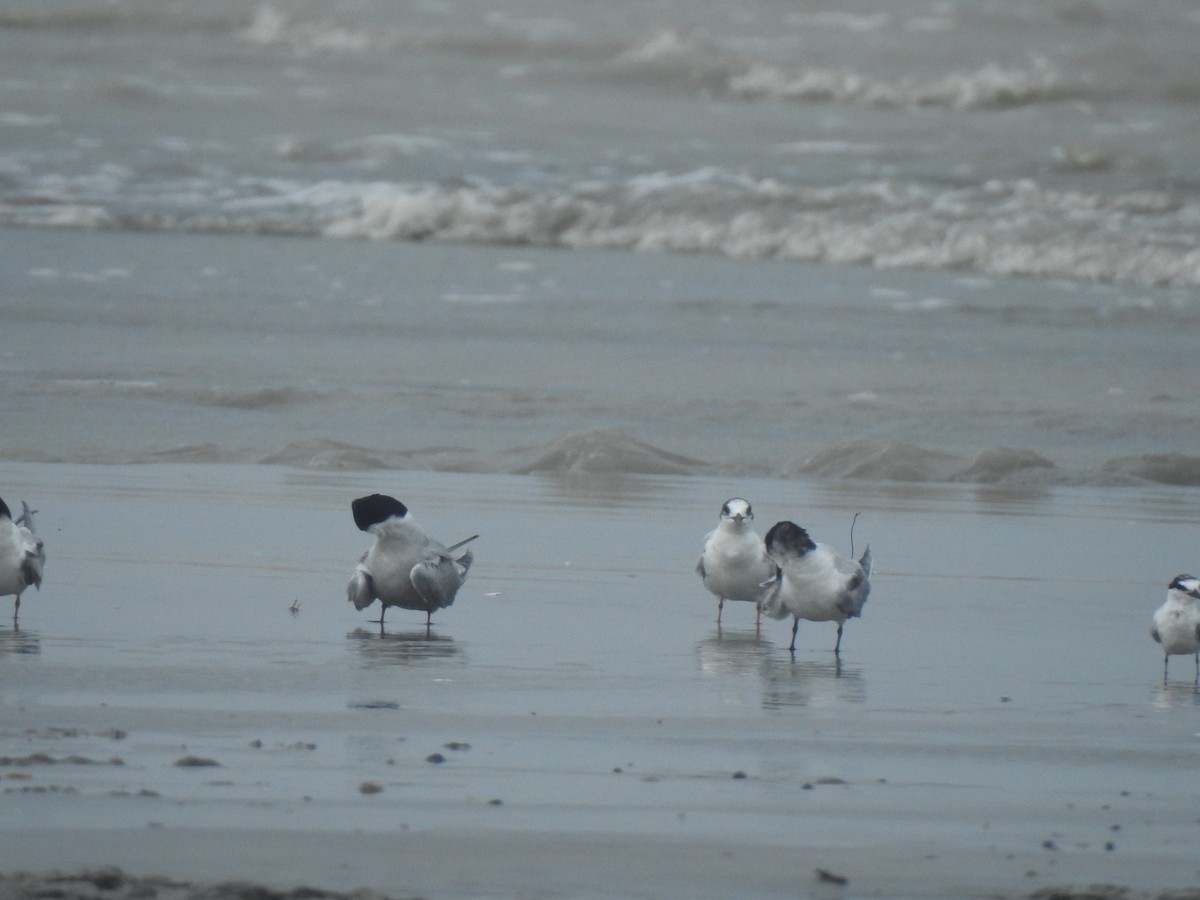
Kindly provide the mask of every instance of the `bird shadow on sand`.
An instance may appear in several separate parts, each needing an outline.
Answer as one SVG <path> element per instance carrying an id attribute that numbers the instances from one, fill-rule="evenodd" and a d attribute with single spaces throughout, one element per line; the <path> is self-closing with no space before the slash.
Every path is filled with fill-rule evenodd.
<path id="1" fill-rule="evenodd" d="M 428 629 L 424 628 L 401 632 L 384 632 L 363 628 L 357 628 L 346 635 L 367 666 L 412 666 L 434 661 L 454 658 L 461 655 L 462 649 L 451 637 L 439 635 Z"/>

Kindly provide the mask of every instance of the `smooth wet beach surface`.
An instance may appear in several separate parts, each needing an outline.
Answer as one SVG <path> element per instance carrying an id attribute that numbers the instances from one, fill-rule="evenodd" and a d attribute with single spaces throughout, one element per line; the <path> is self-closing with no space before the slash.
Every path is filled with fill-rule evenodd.
<path id="1" fill-rule="evenodd" d="M 1184 525 L 1200 517 L 1200 498 L 1190 493 L 1073 489 L 1018 491 L 971 487 L 632 477 L 593 479 L 410 473 L 308 473 L 270 467 L 15 465 L 8 468 L 8 494 L 36 497 L 49 557 L 45 589 L 25 596 L 19 630 L 0 628 L 0 704 L 3 745 L 0 871 L 107 865 L 201 881 L 250 877 L 276 886 L 369 887 L 397 896 L 827 896 L 818 868 L 849 880 L 836 896 L 1014 896 L 1051 884 L 1107 880 L 1149 889 L 1195 884 L 1197 811 L 1190 773 L 1200 739 L 1200 705 L 1191 658 L 1175 658 L 1167 685 L 1147 625 L 1164 586 L 1128 576 L 1151 565 L 1179 568 L 1193 548 Z M 846 551 L 854 512 L 856 542 L 873 544 L 877 584 L 862 619 L 848 622 L 840 666 L 832 657 L 833 626 L 802 624 L 795 659 L 787 653 L 788 623 L 767 621 L 756 635 L 751 608 L 731 604 L 718 632 L 714 604 L 690 569 L 721 499 L 734 492 L 753 496 L 760 528 L 791 516 Z M 392 609 L 385 634 L 344 601 L 344 584 L 365 540 L 349 520 L 348 499 L 376 488 L 402 493 L 425 527 L 448 542 L 478 531 L 477 565 L 459 598 L 426 635 L 420 615 Z"/>

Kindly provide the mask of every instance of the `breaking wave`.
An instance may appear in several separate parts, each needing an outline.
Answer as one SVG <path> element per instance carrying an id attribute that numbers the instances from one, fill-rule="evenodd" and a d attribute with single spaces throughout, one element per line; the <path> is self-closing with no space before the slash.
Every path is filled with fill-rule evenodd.
<path id="1" fill-rule="evenodd" d="M 1028 69 L 1016 69 L 987 64 L 972 72 L 954 73 L 931 79 L 906 78 L 895 81 L 868 77 L 851 71 L 826 69 L 790 70 L 779 65 L 755 63 L 744 72 L 729 78 L 727 88 L 733 96 L 742 98 L 853 103 L 877 107 L 917 107 L 936 106 L 964 109 L 1006 108 L 1036 103 L 1071 99 L 1086 95 L 1085 87 L 1070 83 L 1055 71 L 1043 65 Z"/>
<path id="2" fill-rule="evenodd" d="M 212 184 L 206 199 L 195 201 L 196 183 L 187 183 L 188 203 L 174 197 L 181 185 L 131 186 L 132 174 L 112 170 L 72 180 L 57 178 L 0 194 L 0 225 L 309 236 L 414 241 L 422 239 L 567 248 L 711 254 L 740 258 L 816 261 L 877 267 L 968 270 L 995 275 L 1026 275 L 1156 286 L 1200 286 L 1200 202 L 1162 189 L 1111 193 L 1048 189 L 1029 179 L 950 188 L 881 180 L 812 188 L 715 168 L 682 173 L 657 173 L 609 183 L 593 182 L 557 187 L 499 187 L 477 180 L 470 184 L 331 181 L 240 180 L 238 196 L 229 197 L 228 185 Z M 409 153 L 422 144 L 399 139 L 358 142 L 332 152 Z M 312 147 L 287 152 L 321 153 Z"/>
<path id="3" fill-rule="evenodd" d="M 859 438 L 836 442 L 818 449 L 799 460 L 769 472 L 756 468 L 743 471 L 728 463 L 702 461 L 653 446 L 616 427 L 599 427 L 568 433 L 536 445 L 489 452 L 458 448 L 432 448 L 409 450 L 377 450 L 329 440 L 302 441 L 257 459 L 258 463 L 327 470 L 389 469 L 442 471 L 478 474 L 561 475 L 758 476 L 936 484 L 947 483 L 1010 486 L 1117 486 L 1162 485 L 1200 487 L 1200 457 L 1177 453 L 1136 455 L 1112 459 L 1091 470 L 1071 470 L 1027 448 L 987 447 L 971 457 L 906 443 Z M 173 455 L 215 453 L 207 444 L 204 448 L 179 448 Z"/>
<path id="4" fill-rule="evenodd" d="M 666 27 L 612 54 L 605 69 L 616 75 L 684 80 L 735 99 L 846 103 L 882 107 L 920 107 L 939 106 L 960 109 L 995 109 L 1087 97 L 1089 85 L 1069 80 L 1043 60 L 1035 60 L 1023 68 L 986 63 L 972 71 L 952 72 L 937 77 L 888 79 L 844 69 L 794 68 L 723 49 L 708 41 Z M 427 35 L 344 25 L 329 17 L 306 16 L 268 4 L 259 5 L 251 23 L 237 32 L 241 40 L 264 46 L 284 46 L 300 54 L 380 52 L 421 45 L 453 46 L 456 40 L 447 34 Z M 523 56 L 552 49 L 582 60 L 604 53 L 604 46 L 588 46 L 569 23 L 550 20 L 520 20 L 493 14 L 490 34 L 470 39 L 470 49 Z M 887 16 L 814 18 L 809 24 L 860 30 L 876 30 Z"/>
<path id="5" fill-rule="evenodd" d="M 836 479 L 856 479 L 924 483 L 958 483 L 996 485 L 1064 485 L 1131 486 L 1154 484 L 1195 487 L 1200 486 L 1200 457 L 1176 453 L 1134 455 L 1110 460 L 1091 470 L 1072 470 L 1062 467 L 1035 451 L 1023 448 L 993 447 L 983 449 L 972 459 L 955 454 L 910 444 L 856 438 L 823 447 L 788 468 L 786 474 Z"/>
<path id="6" fill-rule="evenodd" d="M 433 471 L 471 474 L 606 477 L 640 476 L 667 477 L 705 476 L 865 481 L 919 484 L 965 484 L 1018 487 L 1118 487 L 1161 486 L 1200 488 L 1200 457 L 1181 453 L 1148 453 L 1116 457 L 1091 468 L 1064 467 L 1030 448 L 986 447 L 971 456 L 907 443 L 856 437 L 820 447 L 789 463 L 770 464 L 697 459 L 646 443 L 620 427 L 598 427 L 566 433 L 533 445 L 498 450 L 458 447 L 372 448 L 326 438 L 298 440 L 272 452 L 205 442 L 125 453 L 89 453 L 76 461 L 49 454 L 20 454 L 21 460 L 107 464 L 162 464 L 166 463 L 259 464 L 319 471 Z"/>
<path id="7" fill-rule="evenodd" d="M 700 461 L 659 449 L 639 440 L 620 428 L 601 427 L 568 433 L 541 444 L 488 453 L 456 448 L 431 448 L 407 451 L 377 451 L 325 439 L 297 442 L 258 460 L 265 464 L 278 464 L 310 469 L 362 469 L 385 468 L 418 469 L 483 474 L 572 474 L 605 475 L 611 474 L 686 475 L 703 471 L 707 466 Z"/>

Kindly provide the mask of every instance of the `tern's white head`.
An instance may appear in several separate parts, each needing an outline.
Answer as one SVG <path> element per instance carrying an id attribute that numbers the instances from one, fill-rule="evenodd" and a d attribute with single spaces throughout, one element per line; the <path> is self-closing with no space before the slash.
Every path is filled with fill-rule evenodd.
<path id="1" fill-rule="evenodd" d="M 1191 602 L 1200 598 L 1200 579 L 1188 574 L 1180 574 L 1173 579 L 1168 588 L 1168 596 L 1180 602 Z"/>
<path id="2" fill-rule="evenodd" d="M 729 523 L 733 526 L 740 529 L 744 523 L 752 521 L 754 517 L 750 504 L 747 500 L 740 498 L 731 498 L 723 504 L 720 516 L 722 524 Z"/>

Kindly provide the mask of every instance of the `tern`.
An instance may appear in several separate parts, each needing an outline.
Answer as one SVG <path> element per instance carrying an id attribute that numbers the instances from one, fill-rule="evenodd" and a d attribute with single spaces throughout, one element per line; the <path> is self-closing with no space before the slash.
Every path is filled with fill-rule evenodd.
<path id="1" fill-rule="evenodd" d="M 835 621 L 837 625 L 837 640 L 833 654 L 839 655 L 844 623 L 847 619 L 860 616 L 869 593 L 872 559 L 869 545 L 859 560 L 843 559 L 826 546 L 813 541 L 806 530 L 790 521 L 780 521 L 768 531 L 765 540 L 767 552 L 777 565 L 773 578 L 766 583 L 768 593 L 763 605 L 767 615 L 778 620 L 793 615 L 792 640 L 789 649 L 794 654 L 799 621 L 803 619 L 814 622 Z"/>
<path id="2" fill-rule="evenodd" d="M 1168 585 L 1167 598 L 1154 614 L 1150 636 L 1163 647 L 1164 655 L 1163 679 L 1166 684 L 1170 656 L 1192 654 L 1196 661 L 1196 682 L 1200 684 L 1200 606 L 1197 601 L 1200 597 L 1200 579 L 1188 574 L 1180 574 Z"/>
<path id="3" fill-rule="evenodd" d="M 383 629 L 384 614 L 389 605 L 426 612 L 428 629 L 434 611 L 451 605 L 473 562 L 473 555 L 469 550 L 456 557 L 453 552 L 479 536 L 475 535 L 448 547 L 428 537 L 403 503 L 387 495 L 373 494 L 352 501 L 352 511 L 355 523 L 360 530 L 374 535 L 376 541 L 362 556 L 347 587 L 348 600 L 360 611 L 378 599 L 383 604 L 379 623 Z"/>
<path id="4" fill-rule="evenodd" d="M 32 511 L 26 502 L 22 502 L 23 513 L 15 522 L 6 503 L 0 498 L 0 596 L 15 595 L 13 623 L 17 627 L 21 595 L 31 585 L 40 590 L 45 562 L 44 542 L 36 537 Z"/>
<path id="5" fill-rule="evenodd" d="M 731 498 L 722 505 L 719 526 L 706 536 L 703 551 L 696 567 L 706 589 L 718 598 L 718 626 L 720 622 L 725 600 L 753 602 L 756 608 L 756 627 L 762 610 L 763 584 L 774 576 L 776 566 L 769 557 L 762 539 L 751 527 L 754 516 L 749 502 L 741 498 Z"/>

